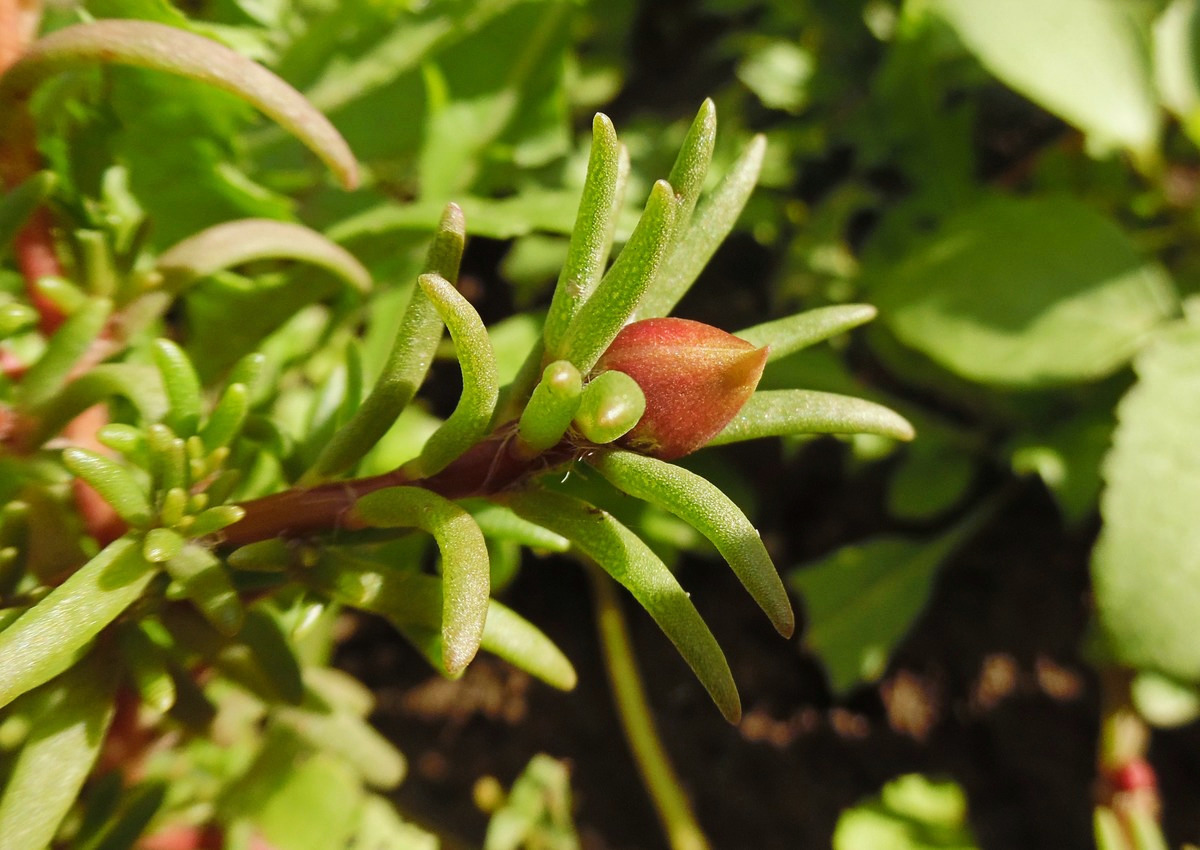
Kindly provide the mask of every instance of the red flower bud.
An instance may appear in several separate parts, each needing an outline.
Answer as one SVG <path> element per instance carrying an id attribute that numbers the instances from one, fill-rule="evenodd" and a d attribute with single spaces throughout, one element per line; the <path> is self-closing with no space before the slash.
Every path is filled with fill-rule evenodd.
<path id="1" fill-rule="evenodd" d="M 683 456 L 705 445 L 729 423 L 753 393 L 766 363 L 767 350 L 707 324 L 676 318 L 654 318 L 635 322 L 623 328 L 596 365 L 596 373 L 614 369 L 632 377 L 646 395 L 646 411 L 636 426 L 619 441 L 634 451 L 668 460 Z"/>

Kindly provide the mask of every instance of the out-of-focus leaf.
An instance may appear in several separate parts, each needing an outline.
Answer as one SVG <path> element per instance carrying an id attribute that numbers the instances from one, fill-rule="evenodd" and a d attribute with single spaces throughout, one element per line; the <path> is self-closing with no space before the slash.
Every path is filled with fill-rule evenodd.
<path id="1" fill-rule="evenodd" d="M 515 782 L 503 806 L 492 815 L 484 842 L 484 850 L 519 850 L 523 848 L 537 847 L 546 850 L 578 850 L 580 844 L 571 816 L 570 776 L 566 764 L 543 754 L 537 754 Z"/>
<path id="2" fill-rule="evenodd" d="M 370 796 L 364 801 L 358 830 L 350 846 L 380 850 L 438 850 L 440 843 L 437 836 L 402 820 L 388 801 L 378 796 Z"/>
<path id="3" fill-rule="evenodd" d="M 1200 523 L 1196 522 L 1196 505 L 1200 504 L 1200 445 L 1195 438 L 1194 424 L 1200 416 L 1200 327 L 1192 321 L 1163 329 L 1134 361 L 1139 380 L 1120 404 L 1113 446 L 1103 465 L 1105 488 L 1100 501 L 1104 525 L 1093 553 L 1091 570 L 1098 617 L 1110 650 L 1119 661 L 1134 668 L 1155 671 L 1182 682 L 1200 683 L 1200 641 L 1196 640 L 1195 624 L 1200 620 Z"/>
<path id="4" fill-rule="evenodd" d="M 1200 692 L 1194 684 L 1185 684 L 1151 672 L 1142 672 L 1135 677 L 1131 686 L 1132 700 L 1140 715 L 1153 725 L 1162 728 L 1180 727 L 1200 718 Z"/>
<path id="5" fill-rule="evenodd" d="M 843 547 L 824 559 L 787 574 L 788 585 L 803 598 L 807 624 L 804 639 L 826 665 L 834 691 L 842 693 L 860 683 L 876 680 L 882 673 L 894 648 L 908 631 L 929 598 L 938 568 L 979 523 L 977 514 L 936 539 L 922 543 L 891 537 Z"/>
<path id="6" fill-rule="evenodd" d="M 42 850 L 50 844 L 62 820 L 76 799 L 98 755 L 113 713 L 113 695 L 117 677 L 105 655 L 81 663 L 27 698 L 28 715 L 33 724 L 28 737 L 15 758 L 0 800 L 0 832 L 5 850 Z"/>
<path id="7" fill-rule="evenodd" d="M 923 431 L 921 437 L 905 448 L 901 460 L 890 481 L 887 504 L 889 513 L 902 519 L 923 519 L 936 516 L 952 508 L 965 494 L 975 475 L 975 464 L 971 456 L 963 451 L 951 441 L 937 434 Z"/>
<path id="8" fill-rule="evenodd" d="M 275 721 L 287 725 L 311 745 L 327 754 L 337 756 L 356 771 L 367 784 L 389 790 L 399 784 L 406 771 L 406 763 L 400 752 L 364 720 L 347 711 L 324 708 L 311 704 L 313 700 L 309 700 L 300 708 L 279 707 L 274 714 Z"/>
<path id="9" fill-rule="evenodd" d="M 1019 474 L 1037 474 L 1053 494 L 1068 522 L 1079 523 L 1095 512 L 1101 487 L 1100 465 L 1110 446 L 1114 424 L 1111 411 L 1091 411 L 1066 418 L 1044 431 L 1024 433 L 1012 450 L 1011 461 L 1013 470 Z"/>
<path id="10" fill-rule="evenodd" d="M 71 666 L 96 635 L 139 597 L 155 574 L 155 568 L 142 557 L 140 543 L 135 537 L 125 536 L 112 543 L 29 610 L 0 634 L 0 708 L 19 695 L 49 680 Z"/>
<path id="11" fill-rule="evenodd" d="M 861 850 L 865 848 L 886 848 L 890 850 L 975 850 L 976 846 L 968 825 L 966 797 L 956 783 L 945 781 L 934 781 L 917 774 L 908 774 L 886 784 L 878 798 L 862 802 L 841 814 L 833 838 L 833 850 Z"/>
<path id="12" fill-rule="evenodd" d="M 817 66 L 812 55 L 798 44 L 784 39 L 774 39 L 747 52 L 737 67 L 737 77 L 769 108 L 796 113 L 804 106 L 808 95 L 807 86 Z"/>
<path id="13" fill-rule="evenodd" d="M 1141 156 L 1151 157 L 1157 143 L 1159 120 L 1149 55 L 1143 34 L 1132 11 L 1124 5 L 1103 0 L 1057 0 L 1052 4 L 1033 0 L 1000 0 L 983 4 L 968 0 L 933 0 L 928 5 L 949 24 L 981 63 L 1008 85 L 1083 130 L 1100 145 L 1120 145 Z"/>
<path id="14" fill-rule="evenodd" d="M 52 172 L 43 171 L 35 174 L 0 197 L 0 252 L 7 251 L 14 236 L 20 229 L 28 217 L 52 192 L 57 182 L 57 178 Z"/>
<path id="15" fill-rule="evenodd" d="M 1153 54 L 1155 78 L 1162 101 L 1181 121 L 1194 143 L 1200 140 L 1200 44 L 1197 39 L 1197 31 L 1200 26 L 1200 4 L 1193 0 L 1173 0 L 1155 22 L 1153 30 Z"/>
<path id="16" fill-rule="evenodd" d="M 105 327 L 112 309 L 112 302 L 103 298 L 93 298 L 88 300 L 65 321 L 52 336 L 44 352 L 25 374 L 20 385 L 19 404 L 26 409 L 35 409 L 49 401 L 66 385 L 73 369 Z"/>
<path id="17" fill-rule="evenodd" d="M 1152 328 L 1177 308 L 1170 281 L 1160 269 L 1140 256 L 1117 226 L 1090 208 L 1073 199 L 1049 197 L 1036 199 L 992 198 L 950 219 L 930 241 L 913 251 L 899 266 L 874 270 L 872 289 L 882 319 L 901 341 L 969 380 L 1004 386 L 1031 387 L 1092 380 L 1109 374 L 1124 365 Z"/>

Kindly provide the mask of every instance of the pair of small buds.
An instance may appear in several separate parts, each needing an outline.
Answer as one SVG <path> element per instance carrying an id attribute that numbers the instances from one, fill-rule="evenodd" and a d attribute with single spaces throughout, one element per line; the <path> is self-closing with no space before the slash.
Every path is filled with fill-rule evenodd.
<path id="1" fill-rule="evenodd" d="M 767 351 L 713 326 L 674 317 L 641 320 L 624 327 L 599 360 L 589 381 L 584 382 L 578 370 L 566 360 L 549 363 L 518 424 L 518 445 L 530 456 L 554 446 L 570 428 L 592 444 L 619 443 L 634 451 L 669 461 L 703 447 L 731 421 L 755 390 L 767 360 Z"/>

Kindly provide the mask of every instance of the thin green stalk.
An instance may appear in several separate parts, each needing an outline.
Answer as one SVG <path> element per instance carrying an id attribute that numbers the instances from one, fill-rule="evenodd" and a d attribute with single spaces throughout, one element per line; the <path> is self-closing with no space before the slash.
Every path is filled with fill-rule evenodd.
<path id="1" fill-rule="evenodd" d="M 620 721 L 643 782 L 649 794 L 672 850 L 709 850 L 710 846 L 699 825 L 692 808 L 658 734 L 637 666 L 627 625 L 611 580 L 598 567 L 588 565 L 588 573 L 592 584 L 595 615 L 605 663 Z"/>

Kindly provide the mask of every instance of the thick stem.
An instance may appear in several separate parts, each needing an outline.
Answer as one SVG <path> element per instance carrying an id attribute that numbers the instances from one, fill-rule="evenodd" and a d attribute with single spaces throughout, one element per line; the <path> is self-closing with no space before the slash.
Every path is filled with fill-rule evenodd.
<path id="1" fill-rule="evenodd" d="M 606 667 L 620 721 L 643 782 L 649 794 L 672 850 L 707 850 L 710 846 L 702 831 L 658 734 L 637 666 L 627 625 L 613 584 L 601 570 L 589 564 L 588 573 L 592 584 L 595 615 Z"/>

